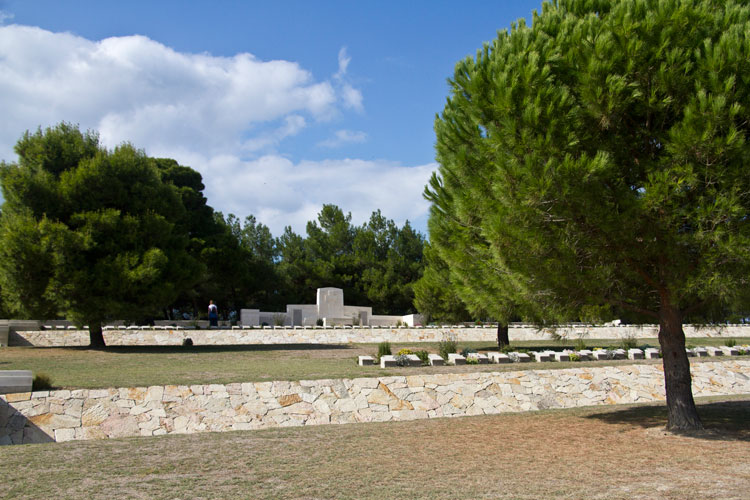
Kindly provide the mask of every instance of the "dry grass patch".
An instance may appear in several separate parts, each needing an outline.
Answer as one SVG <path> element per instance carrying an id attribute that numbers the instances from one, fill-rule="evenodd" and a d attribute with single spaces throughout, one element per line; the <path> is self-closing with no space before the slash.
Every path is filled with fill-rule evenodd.
<path id="1" fill-rule="evenodd" d="M 700 410 L 708 431 L 687 436 L 664 433 L 665 413 L 663 405 L 593 408 L 378 424 L 337 425 L 243 432 L 20 446 L 0 448 L 0 460 L 4 465 L 4 484 L 9 498 L 107 499 L 118 498 L 211 499 L 223 498 L 296 499 L 484 498 L 503 499 L 746 499 L 750 477 L 750 399 L 701 402 Z"/>
<path id="2" fill-rule="evenodd" d="M 186 347 L 113 347 L 105 349 L 12 347 L 0 349 L 0 369 L 26 369 L 49 375 L 56 388 L 89 388 L 126 387 L 173 384 L 179 385 L 287 380 L 370 377 L 427 373 L 456 373 L 474 371 L 496 371 L 534 369 L 548 369 L 590 366 L 603 366 L 604 362 L 525 364 L 381 369 L 377 366 L 357 367 L 356 362 L 358 355 L 371 355 L 377 352 L 377 344 L 317 345 L 303 344 L 285 345 L 202 346 Z M 554 348 L 562 349 L 565 344 L 552 341 L 538 342 L 513 342 L 515 347 L 530 349 Z M 404 347 L 414 350 L 438 351 L 437 343 L 392 344 L 393 353 Z M 459 342 L 459 348 L 469 347 L 478 351 L 498 350 L 493 344 L 485 342 Z M 617 341 L 590 340 L 588 345 L 615 346 Z M 607 362 L 606 364 L 631 364 L 639 362 L 625 360 Z M 639 363 L 661 363 L 661 360 L 647 360 Z M 654 344 L 656 339 L 646 339 L 642 343 Z M 705 339 L 715 342 L 722 339 Z M 722 358 L 708 358 L 715 361 Z"/>

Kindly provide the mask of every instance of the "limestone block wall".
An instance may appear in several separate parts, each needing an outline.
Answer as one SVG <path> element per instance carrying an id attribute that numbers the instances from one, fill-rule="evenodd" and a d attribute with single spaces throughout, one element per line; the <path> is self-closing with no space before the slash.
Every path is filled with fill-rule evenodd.
<path id="1" fill-rule="evenodd" d="M 656 401 L 664 400 L 663 371 L 660 363 L 548 370 L 395 376 L 371 378 L 313 380 L 178 386 L 161 386 L 88 390 L 64 390 L 14 394 L 0 396 L 0 445 L 73 440 L 256 429 L 274 427 L 369 422 L 477 415 L 594 405 Z M 750 360 L 727 361 L 691 362 L 694 396 L 750 394 Z"/>
<path id="2" fill-rule="evenodd" d="M 104 330 L 106 344 L 113 346 L 144 345 L 181 345 L 184 339 L 189 337 L 195 345 L 289 344 L 331 344 L 392 342 L 397 343 L 439 342 L 449 337 L 462 341 L 496 342 L 496 327 L 464 327 L 460 326 L 380 328 L 364 327 L 272 327 L 202 330 L 184 330 L 156 328 Z M 88 346 L 88 332 L 79 330 L 51 330 L 17 331 L 10 330 L 9 345 L 57 346 Z M 612 327 L 591 326 L 559 327 L 554 332 L 574 339 L 580 336 L 591 339 L 654 338 L 658 336 L 658 325 L 632 326 Z M 715 337 L 750 337 L 750 325 L 733 325 L 716 328 L 702 328 L 686 325 L 684 329 L 687 338 Z M 540 330 L 532 326 L 514 326 L 509 329 L 510 341 L 529 340 L 549 340 L 554 330 L 548 329 Z"/>

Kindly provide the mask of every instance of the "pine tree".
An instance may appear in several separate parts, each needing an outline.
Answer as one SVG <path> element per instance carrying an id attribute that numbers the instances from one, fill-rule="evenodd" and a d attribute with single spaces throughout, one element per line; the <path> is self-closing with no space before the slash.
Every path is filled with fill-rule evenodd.
<path id="1" fill-rule="evenodd" d="M 433 203 L 429 237 L 470 297 L 481 303 L 504 303 L 529 316 L 551 320 L 574 319 L 595 311 L 612 315 L 624 310 L 643 320 L 658 321 L 665 376 L 669 429 L 693 429 L 702 427 L 693 399 L 682 322 L 722 320 L 728 306 L 746 309 L 743 295 L 750 269 L 750 170 L 746 168 L 750 79 L 750 8 L 742 3 L 705 0 L 638 0 L 606 1 L 562 0 L 544 5 L 529 27 L 521 20 L 475 55 L 457 64 L 445 110 L 436 121 L 438 172 L 425 193 Z"/>

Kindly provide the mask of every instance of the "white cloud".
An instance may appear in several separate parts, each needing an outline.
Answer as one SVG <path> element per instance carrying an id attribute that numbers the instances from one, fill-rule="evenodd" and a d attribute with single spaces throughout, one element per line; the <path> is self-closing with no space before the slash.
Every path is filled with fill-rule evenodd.
<path id="1" fill-rule="evenodd" d="M 345 144 L 352 143 L 361 143 L 366 141 L 368 135 L 364 132 L 360 131 L 339 130 L 335 132 L 334 137 L 318 143 L 318 146 L 322 147 L 333 148 L 339 147 Z"/>
<path id="2" fill-rule="evenodd" d="M 216 152 L 237 149 L 256 131 L 262 142 L 274 143 L 291 133 L 283 131 L 291 120 L 303 126 L 306 115 L 314 121 L 326 120 L 337 114 L 338 101 L 349 103 L 338 85 L 330 81 L 315 81 L 310 72 L 290 61 L 262 61 L 247 52 L 228 57 L 181 53 L 143 36 L 115 37 L 96 42 L 67 33 L 54 33 L 37 28 L 13 25 L 0 27 L 0 104 L 4 117 L 0 130 L 3 158 L 10 159 L 10 148 L 23 130 L 66 120 L 99 130 L 104 141 L 110 146 L 128 140 L 148 150 L 178 143 L 188 143 L 204 151 Z M 268 132 L 258 131 L 261 126 L 281 120 L 285 124 L 272 141 L 267 138 Z"/>
<path id="3" fill-rule="evenodd" d="M 244 161 L 236 157 L 225 155 L 211 158 L 184 159 L 205 164 L 210 175 L 204 176 L 207 196 L 215 209 L 242 216 L 251 214 L 270 227 L 274 235 L 280 235 L 286 225 L 290 225 L 296 232 L 304 234 L 306 222 L 314 219 L 324 203 L 333 203 L 352 215 L 354 223 L 360 224 L 368 220 L 373 211 L 380 208 L 384 215 L 402 225 L 407 218 L 418 227 L 423 226 L 427 215 L 429 204 L 422 198 L 421 193 L 431 174 L 438 167 L 434 163 L 420 166 L 408 167 L 384 161 L 368 161 L 352 159 L 292 162 L 288 159 L 277 155 L 269 155 L 250 161 Z"/>
<path id="4" fill-rule="evenodd" d="M 338 57 L 338 70 L 333 78 L 339 85 L 342 103 L 346 109 L 352 109 L 359 112 L 363 111 L 363 97 L 360 91 L 352 86 L 346 79 L 346 74 L 351 58 L 348 56 L 346 47 L 342 47 L 339 52 Z"/>
<path id="5" fill-rule="evenodd" d="M 263 61 L 246 52 L 229 57 L 182 53 L 141 35 L 91 41 L 69 33 L 53 33 L 39 28 L 13 25 L 0 27 L 0 107 L 4 116 L 0 124 L 0 159 L 14 161 L 13 146 L 24 130 L 53 125 L 63 120 L 79 124 L 81 128 L 99 130 L 103 143 L 110 148 L 126 140 L 154 156 L 171 157 L 202 172 L 208 201 L 215 209 L 242 217 L 253 214 L 279 236 L 287 224 L 303 234 L 306 222 L 315 218 L 323 203 L 333 203 L 352 213 L 355 223 L 363 223 L 376 208 L 401 225 L 407 217 L 419 227 L 426 217 L 428 206 L 420 194 L 435 164 L 410 167 L 388 162 L 351 159 L 293 162 L 276 151 L 284 139 L 338 116 L 346 109 L 362 110 L 362 95 L 346 78 L 351 59 L 343 47 L 338 53 L 338 72 L 325 81 L 316 81 L 311 73 L 293 61 Z M 366 132 L 339 130 L 326 147 L 366 141 Z"/>

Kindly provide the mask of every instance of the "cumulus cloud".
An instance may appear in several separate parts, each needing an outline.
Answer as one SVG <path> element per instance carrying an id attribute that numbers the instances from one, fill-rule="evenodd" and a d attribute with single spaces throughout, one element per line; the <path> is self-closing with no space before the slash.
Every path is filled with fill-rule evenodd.
<path id="1" fill-rule="evenodd" d="M 351 213 L 355 223 L 360 224 L 368 220 L 373 210 L 380 208 L 384 215 L 402 225 L 407 218 L 418 227 L 424 226 L 429 206 L 420 194 L 437 165 L 433 163 L 419 166 L 409 167 L 390 162 L 351 159 L 293 162 L 281 156 L 268 155 L 247 162 L 233 156 L 224 155 L 211 158 L 192 158 L 195 162 L 207 163 L 210 175 L 204 179 L 207 196 L 217 210 L 243 216 L 251 213 L 270 228 L 278 236 L 288 224 L 298 233 L 304 234 L 306 222 L 314 219 L 324 203 L 332 203 Z"/>
<path id="2" fill-rule="evenodd" d="M 290 134 L 290 124 L 298 129 L 305 124 L 303 115 L 315 121 L 326 120 L 337 114 L 338 100 L 346 106 L 351 99 L 343 95 L 339 82 L 315 81 L 311 73 L 292 61 L 261 61 L 251 54 L 243 53 L 230 57 L 216 57 L 206 54 L 181 53 L 143 36 L 128 36 L 92 41 L 67 33 L 53 33 L 39 28 L 13 25 L 0 27 L 0 104 L 5 114 L 0 134 L 5 149 L 0 154 L 8 159 L 7 145 L 13 143 L 24 129 L 65 120 L 74 121 L 98 130 L 105 142 L 112 145 L 127 140 L 147 149 L 188 141 L 200 150 L 217 152 L 236 149 L 263 124 L 281 121 L 283 125 L 271 139 L 266 132 L 259 132 L 260 143 L 273 143 Z"/>
<path id="3" fill-rule="evenodd" d="M 317 144 L 319 147 L 334 148 L 350 143 L 361 143 L 366 141 L 368 135 L 364 132 L 360 131 L 339 130 L 335 132 L 334 136 Z"/>
<path id="4" fill-rule="evenodd" d="M 426 218 L 427 203 L 419 196 L 435 165 L 406 166 L 395 163 L 349 159 L 293 162 L 277 151 L 285 139 L 341 116 L 347 109 L 362 111 L 362 94 L 351 83 L 347 74 L 351 59 L 343 47 L 338 54 L 338 72 L 321 82 L 297 63 L 283 60 L 264 61 L 247 52 L 228 57 L 178 52 L 144 36 L 126 36 L 93 41 L 68 33 L 55 33 L 34 27 L 12 25 L 0 27 L 0 107 L 4 114 L 0 126 L 0 159 L 14 161 L 13 146 L 24 130 L 49 126 L 64 120 L 99 132 L 103 143 L 110 148 L 126 140 L 154 156 L 171 157 L 202 172 L 209 203 L 218 210 L 243 217 L 252 214 L 279 235 L 287 224 L 303 234 L 306 222 L 315 218 L 323 203 L 336 203 L 362 224 L 377 207 L 400 224 L 407 218 L 418 224 Z M 320 146 L 330 147 L 366 141 L 366 132 L 339 130 Z"/>

